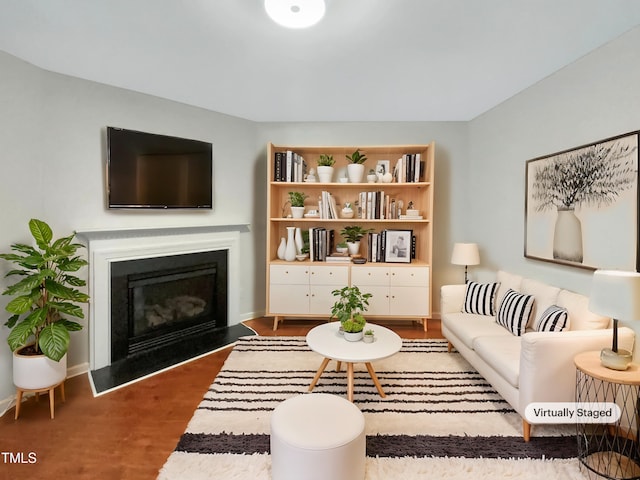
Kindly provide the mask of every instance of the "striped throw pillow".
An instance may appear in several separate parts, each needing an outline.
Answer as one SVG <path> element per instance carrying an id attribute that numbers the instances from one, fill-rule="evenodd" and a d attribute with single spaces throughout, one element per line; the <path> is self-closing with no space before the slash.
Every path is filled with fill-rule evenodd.
<path id="1" fill-rule="evenodd" d="M 497 323 L 508 329 L 513 335 L 520 336 L 524 333 L 531 313 L 534 301 L 534 295 L 529 295 L 521 294 L 511 289 L 509 289 L 505 294 L 501 302 L 496 318 Z"/>
<path id="2" fill-rule="evenodd" d="M 568 313 L 566 309 L 555 305 L 552 305 L 545 310 L 535 324 L 533 328 L 537 331 L 546 332 L 562 332 L 568 325 Z"/>
<path id="3" fill-rule="evenodd" d="M 495 299 L 499 284 L 500 283 L 495 283 L 481 284 L 473 281 L 469 281 L 466 286 L 465 299 L 462 312 L 483 315 L 495 315 Z"/>

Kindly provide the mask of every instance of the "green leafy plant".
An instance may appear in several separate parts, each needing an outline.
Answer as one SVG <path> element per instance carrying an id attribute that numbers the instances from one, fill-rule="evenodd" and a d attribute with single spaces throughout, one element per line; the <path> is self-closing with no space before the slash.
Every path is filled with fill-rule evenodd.
<path id="1" fill-rule="evenodd" d="M 364 318 L 362 314 L 367 310 L 369 304 L 369 300 L 373 295 L 369 293 L 364 293 L 356 286 L 347 286 L 340 289 L 332 290 L 332 295 L 338 297 L 331 310 L 331 318 L 336 318 L 341 322 L 344 330 L 348 331 L 344 324 L 349 320 L 360 322 L 364 325 Z M 361 331 L 361 329 L 355 331 Z"/>
<path id="2" fill-rule="evenodd" d="M 371 336 L 375 335 L 374 334 L 374 331 L 371 329 L 366 329 L 368 330 L 364 331 L 364 335 Z"/>
<path id="3" fill-rule="evenodd" d="M 341 242 L 336 245 L 337 248 L 347 248 L 347 246 L 346 242 Z"/>
<path id="4" fill-rule="evenodd" d="M 85 286 L 85 281 L 71 274 L 89 263 L 74 254 L 84 245 L 73 243 L 74 234 L 53 241 L 53 233 L 48 224 L 40 220 L 30 219 L 29 228 L 37 247 L 18 243 L 11 245 L 11 250 L 17 253 L 3 253 L 0 257 L 20 267 L 7 272 L 6 277 L 20 277 L 20 280 L 6 289 L 2 294 L 15 296 L 5 308 L 12 315 L 4 325 L 12 329 L 7 340 L 12 352 L 33 342 L 33 351 L 22 353 L 43 354 L 54 361 L 58 361 L 67 353 L 70 340 L 70 331 L 82 330 L 82 325 L 63 316 L 66 315 L 82 319 L 84 315 L 82 309 L 77 303 L 88 303 L 89 296 L 75 288 Z"/>
<path id="5" fill-rule="evenodd" d="M 365 153 L 360 152 L 360 149 L 356 149 L 351 155 L 346 155 L 347 161 L 348 159 L 350 163 L 357 164 L 363 164 L 367 159 L 367 157 L 363 154 Z"/>
<path id="6" fill-rule="evenodd" d="M 361 332 L 364 328 L 366 322 L 363 316 L 358 314 L 351 319 L 342 322 L 342 325 L 344 332 L 351 333 L 356 333 Z"/>
<path id="7" fill-rule="evenodd" d="M 353 226 L 346 226 L 339 232 L 345 241 L 353 243 L 358 241 L 362 239 L 366 234 L 372 232 L 374 229 L 365 229 L 357 224 Z"/>
<path id="8" fill-rule="evenodd" d="M 335 159 L 334 161 L 333 155 L 327 154 L 321 154 L 317 163 L 318 166 L 333 166 L 335 163 Z"/>
<path id="9" fill-rule="evenodd" d="M 309 196 L 302 192 L 288 192 L 289 197 L 289 201 L 292 207 L 304 207 L 304 200 Z"/>

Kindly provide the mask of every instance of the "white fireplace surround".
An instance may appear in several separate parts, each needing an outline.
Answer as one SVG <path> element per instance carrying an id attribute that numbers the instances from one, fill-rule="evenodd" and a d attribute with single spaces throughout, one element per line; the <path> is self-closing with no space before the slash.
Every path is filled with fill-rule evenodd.
<path id="1" fill-rule="evenodd" d="M 240 281 L 239 247 L 240 231 L 246 230 L 247 225 L 228 225 L 222 226 L 183 228 L 107 230 L 80 230 L 76 232 L 79 238 L 86 240 L 89 262 L 89 294 L 91 299 L 89 306 L 89 356 L 91 371 L 111 365 L 111 281 L 111 264 L 115 262 L 183 254 L 222 250 L 228 250 L 228 326 L 240 324 L 239 303 Z"/>

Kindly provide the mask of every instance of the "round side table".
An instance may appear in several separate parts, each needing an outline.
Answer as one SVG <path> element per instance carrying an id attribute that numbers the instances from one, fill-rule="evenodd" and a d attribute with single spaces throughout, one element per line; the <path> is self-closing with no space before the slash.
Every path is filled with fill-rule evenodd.
<path id="1" fill-rule="evenodd" d="M 625 371 L 612 370 L 601 365 L 599 356 L 600 352 L 592 351 L 579 354 L 573 359 L 577 369 L 576 378 L 576 400 L 578 404 L 594 402 L 599 403 L 609 402 L 617 404 L 621 411 L 621 417 L 615 422 L 606 424 L 602 423 L 577 423 L 578 457 L 582 467 L 591 478 L 624 479 L 640 479 L 640 444 L 638 440 L 640 429 L 640 367 L 634 363 Z"/>

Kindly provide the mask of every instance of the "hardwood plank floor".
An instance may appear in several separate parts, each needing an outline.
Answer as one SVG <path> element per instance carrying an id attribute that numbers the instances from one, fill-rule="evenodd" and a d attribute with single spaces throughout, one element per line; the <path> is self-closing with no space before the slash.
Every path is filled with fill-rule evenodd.
<path id="1" fill-rule="evenodd" d="M 0 418 L 0 480 L 14 480 L 26 478 L 47 479 L 155 479 L 159 470 L 175 447 L 188 422 L 231 350 L 227 348 L 98 397 L 93 397 L 87 375 L 81 375 L 67 380 L 65 384 L 66 402 L 62 404 L 58 391 L 56 397 L 55 420 L 49 418 L 48 397 L 43 394 L 38 403 L 32 397 L 21 405 L 20 417 L 16 422 L 13 408 Z M 274 333 L 271 318 L 261 318 L 243 322 L 262 336 L 303 336 L 319 322 L 306 320 L 286 320 Z M 428 332 L 412 322 L 380 322 L 405 338 L 442 338 L 439 321 L 430 319 Z"/>

